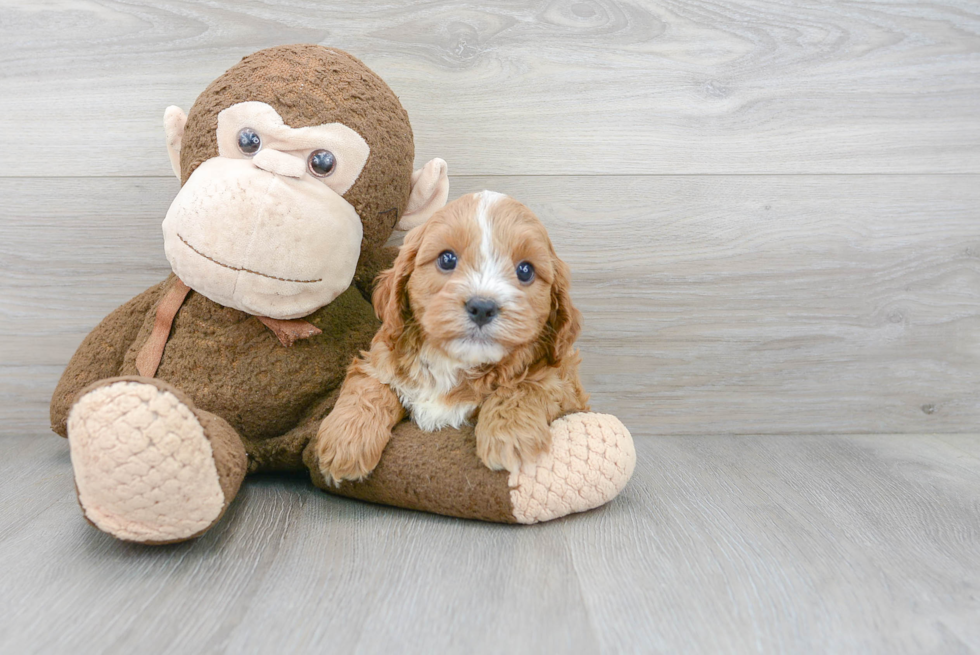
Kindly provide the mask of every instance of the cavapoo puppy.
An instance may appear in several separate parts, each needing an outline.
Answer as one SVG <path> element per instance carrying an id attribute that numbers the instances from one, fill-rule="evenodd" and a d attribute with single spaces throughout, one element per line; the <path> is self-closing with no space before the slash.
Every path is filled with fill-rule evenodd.
<path id="1" fill-rule="evenodd" d="M 383 323 L 368 351 L 352 362 L 333 410 L 321 423 L 315 443 L 320 466 L 326 480 L 364 479 L 377 464 L 395 426 L 408 412 L 421 429 L 429 431 L 475 422 L 477 452 L 488 468 L 512 470 L 550 448 L 550 422 L 567 413 L 588 410 L 587 398 L 578 375 L 580 356 L 572 346 L 580 331 L 581 315 L 569 298 L 570 269 L 558 258 L 542 223 L 527 207 L 506 195 L 485 191 L 458 198 L 407 235 L 392 269 L 382 272 L 373 295 L 374 309 Z"/>

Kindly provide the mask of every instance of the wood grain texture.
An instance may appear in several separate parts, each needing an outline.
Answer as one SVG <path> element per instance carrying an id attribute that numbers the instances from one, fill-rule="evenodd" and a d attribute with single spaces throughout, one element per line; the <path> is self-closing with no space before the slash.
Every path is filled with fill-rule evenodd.
<path id="1" fill-rule="evenodd" d="M 496 177 L 452 178 L 452 195 L 491 187 L 523 200 L 544 219 L 558 250 L 573 270 L 573 296 L 585 315 L 583 376 L 596 408 L 619 415 L 637 434 L 939 432 L 974 432 L 980 424 L 980 191 L 973 176 L 677 176 L 669 177 Z M 177 185 L 172 179 L 0 179 L 0 195 L 11 199 L 0 211 L 0 361 L 10 366 L 41 367 L 51 383 L 83 337 L 107 312 L 168 274 L 159 225 Z"/>
<path id="2" fill-rule="evenodd" d="M 823 2 L 608 0 L 318 2 L 314 0 L 10 0 L 0 3 L 0 532 L 0 653 L 551 653 L 980 653 L 980 147 L 980 6 L 963 0 Z M 84 523 L 75 499 L 67 444 L 49 432 L 47 402 L 63 367 L 84 335 L 113 308 L 168 274 L 159 225 L 177 189 L 163 145 L 162 113 L 172 103 L 186 108 L 217 74 L 255 49 L 294 41 L 339 46 L 359 56 L 393 86 L 413 119 L 419 164 L 437 155 L 449 160 L 453 196 L 487 187 L 514 195 L 540 214 L 574 277 L 573 296 L 585 315 L 583 378 L 597 409 L 618 414 L 638 438 L 635 478 L 612 504 L 589 513 L 534 527 L 494 526 L 368 505 L 321 494 L 301 477 L 254 477 L 216 528 L 191 544 L 145 549 L 117 542 Z"/>
<path id="3" fill-rule="evenodd" d="M 219 526 L 197 541 L 177 546 L 146 548 L 119 543 L 83 522 L 75 502 L 66 443 L 37 427 L 29 434 L 0 440 L 0 558 L 6 564 L 0 582 L 0 653 L 240 653 L 281 652 L 433 653 L 812 652 L 859 653 L 977 652 L 980 639 L 980 461 L 930 435 L 750 437 L 651 437 L 639 441 L 636 477 L 617 500 L 601 510 L 530 528 L 460 521 L 328 497 L 299 478 L 251 478 Z"/>
<path id="4" fill-rule="evenodd" d="M 82 0 L 43 2 L 23 0 L 0 4 L 0 132 L 5 136 L 0 175 L 169 175 L 162 130 L 162 112 L 170 103 L 188 107 L 208 82 L 250 51 L 281 43 L 310 42 L 341 47 L 362 58 L 396 90 L 413 119 L 420 163 L 440 155 L 456 174 L 527 174 L 980 172 L 980 6 L 966 1 L 843 2 L 542 0 L 492 3 L 391 1 L 363 3 L 299 0 L 290 3 L 229 0 L 207 2 Z"/>

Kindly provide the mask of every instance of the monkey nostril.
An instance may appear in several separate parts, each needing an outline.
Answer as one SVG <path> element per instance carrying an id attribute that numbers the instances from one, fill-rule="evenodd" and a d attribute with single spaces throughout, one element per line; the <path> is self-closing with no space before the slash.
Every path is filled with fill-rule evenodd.
<path id="1" fill-rule="evenodd" d="M 465 303 L 465 308 L 470 319 L 478 326 L 482 326 L 492 321 L 499 312 L 499 307 L 494 301 L 486 298 L 472 298 Z"/>

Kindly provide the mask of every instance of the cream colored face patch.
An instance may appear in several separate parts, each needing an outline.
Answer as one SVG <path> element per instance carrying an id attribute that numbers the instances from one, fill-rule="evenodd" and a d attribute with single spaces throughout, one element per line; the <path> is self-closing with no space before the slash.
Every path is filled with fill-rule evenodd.
<path id="1" fill-rule="evenodd" d="M 322 182 L 342 196 L 355 182 L 367 161 L 370 151 L 368 144 L 357 132 L 339 122 L 310 127 L 294 128 L 287 126 L 273 107 L 263 102 L 249 101 L 230 106 L 218 114 L 217 140 L 220 157 L 236 159 L 250 159 L 270 150 L 278 153 L 276 159 L 283 161 L 283 155 L 293 159 L 303 173 Z M 334 157 L 334 170 L 324 177 L 316 177 L 309 169 L 309 159 L 312 154 L 324 150 Z M 258 149 L 250 154 L 240 149 L 239 138 L 243 130 L 250 130 L 258 139 Z"/>
<path id="2" fill-rule="evenodd" d="M 333 190 L 315 181 L 278 175 L 257 168 L 247 161 L 219 157 L 207 161 L 191 176 L 173 202 L 163 223 L 165 252 L 174 272 L 191 288 L 214 301 L 256 315 L 284 319 L 303 317 L 330 302 L 350 286 L 360 251 L 362 224 L 354 208 Z"/>
<path id="3" fill-rule="evenodd" d="M 262 102 L 244 102 L 229 107 L 218 114 L 217 141 L 220 155 L 203 162 L 186 181 L 171 206 L 163 223 L 165 251 L 175 274 L 192 289 L 218 303 L 256 315 L 280 319 L 302 318 L 329 303 L 349 287 L 357 266 L 363 233 L 361 220 L 353 206 L 342 197 L 356 182 L 369 157 L 370 147 L 358 133 L 339 122 L 300 128 L 289 127 L 272 107 Z"/>

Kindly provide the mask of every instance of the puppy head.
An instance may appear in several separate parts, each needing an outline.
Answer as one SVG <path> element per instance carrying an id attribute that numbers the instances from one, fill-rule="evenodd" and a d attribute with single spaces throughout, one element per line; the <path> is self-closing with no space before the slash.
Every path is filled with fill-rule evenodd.
<path id="1" fill-rule="evenodd" d="M 412 321 L 421 331 L 421 337 L 460 361 L 470 365 L 495 363 L 521 348 L 538 348 L 551 365 L 557 363 L 571 348 L 582 326 L 580 314 L 569 298 L 569 268 L 558 258 L 542 223 L 526 206 L 502 194 L 486 191 L 458 198 L 408 234 L 393 268 L 381 274 L 373 298 L 376 311 L 383 324 L 379 337 L 393 346 L 403 336 L 406 324 Z"/>

